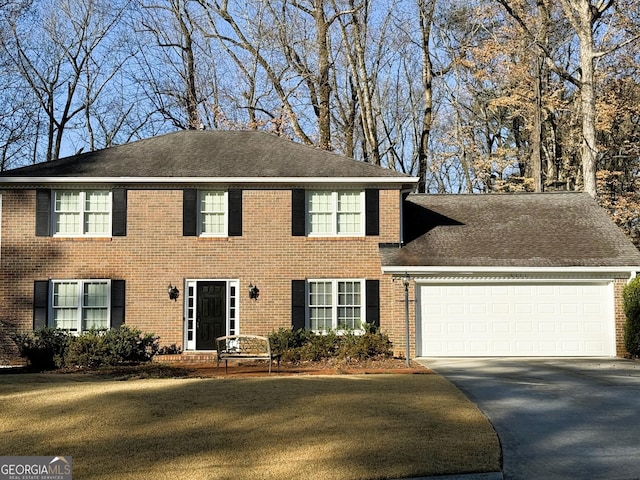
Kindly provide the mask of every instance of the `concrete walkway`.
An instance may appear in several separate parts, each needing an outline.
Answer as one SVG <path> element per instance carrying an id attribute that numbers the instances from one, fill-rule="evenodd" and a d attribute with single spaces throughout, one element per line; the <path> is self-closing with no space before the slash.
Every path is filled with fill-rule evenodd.
<path id="1" fill-rule="evenodd" d="M 503 452 L 503 475 L 506 480 L 532 479 L 558 479 L 623 480 L 640 478 L 640 363 L 620 359 L 602 359 L 442 358 L 423 358 L 418 361 L 450 380 L 468 396 L 484 413 L 494 426 L 500 439 Z"/>

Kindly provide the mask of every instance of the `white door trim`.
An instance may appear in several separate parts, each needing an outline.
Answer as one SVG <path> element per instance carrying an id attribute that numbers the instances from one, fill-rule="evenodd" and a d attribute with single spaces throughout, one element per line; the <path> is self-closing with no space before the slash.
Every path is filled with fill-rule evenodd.
<path id="1" fill-rule="evenodd" d="M 226 334 L 231 335 L 239 333 L 240 329 L 239 292 L 239 279 L 215 278 L 198 278 L 196 279 L 186 279 L 184 282 L 183 309 L 184 307 L 183 338 L 184 351 L 196 351 L 196 335 L 197 291 L 197 284 L 200 282 L 226 282 L 226 316 Z"/>

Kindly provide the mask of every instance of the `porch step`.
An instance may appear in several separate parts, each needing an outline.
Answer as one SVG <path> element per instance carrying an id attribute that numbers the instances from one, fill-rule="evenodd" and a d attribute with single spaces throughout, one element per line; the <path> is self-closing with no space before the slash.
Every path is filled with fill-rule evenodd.
<path id="1" fill-rule="evenodd" d="M 159 355 L 153 356 L 153 361 L 159 363 L 201 364 L 202 363 L 217 363 L 217 354 L 214 352 L 184 352 L 180 354 Z"/>

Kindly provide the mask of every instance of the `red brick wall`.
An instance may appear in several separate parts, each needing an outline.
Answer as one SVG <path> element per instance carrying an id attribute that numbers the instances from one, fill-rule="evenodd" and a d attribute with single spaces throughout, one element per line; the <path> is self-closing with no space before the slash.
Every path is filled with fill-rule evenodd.
<path id="1" fill-rule="evenodd" d="M 390 313 L 390 320 L 387 330 L 389 337 L 394 339 L 394 353 L 399 356 L 404 356 L 406 351 L 406 323 L 405 296 L 405 288 L 400 278 L 385 282 L 388 290 L 383 293 L 383 289 L 381 287 L 381 298 L 384 294 Z M 415 282 L 411 279 L 408 290 L 408 302 L 410 345 L 410 357 L 415 359 L 416 353 L 416 342 L 415 331 L 417 315 L 416 304 L 416 293 Z"/>
<path id="2" fill-rule="evenodd" d="M 266 334 L 280 327 L 291 325 L 291 280 L 310 278 L 363 278 L 380 280 L 381 324 L 391 335 L 394 344 L 404 340 L 397 336 L 395 307 L 388 308 L 389 298 L 395 303 L 391 278 L 382 276 L 378 248 L 379 242 L 399 242 L 399 194 L 398 190 L 381 190 L 380 195 L 380 236 L 319 239 L 291 236 L 291 190 L 244 190 L 243 195 L 243 237 L 213 238 L 182 237 L 182 190 L 138 190 L 128 191 L 127 236 L 102 239 L 66 239 L 35 236 L 35 191 L 5 191 L 2 196 L 2 217 L 0 269 L 0 319 L 3 323 L 2 351 L 12 350 L 6 332 L 31 330 L 32 325 L 33 280 L 107 278 L 126 280 L 126 323 L 160 336 L 162 344 L 183 344 L 183 280 L 188 279 L 239 279 L 239 320 L 242 333 Z M 169 301 L 166 289 L 169 283 L 179 286 L 181 296 L 177 302 Z M 248 298 L 247 287 L 252 282 L 261 289 L 258 302 Z"/>
<path id="3" fill-rule="evenodd" d="M 318 239 L 291 236 L 291 190 L 244 190 L 243 195 L 243 237 L 222 238 L 182 237 L 182 190 L 129 190 L 127 236 L 104 239 L 68 239 L 35 237 L 35 191 L 7 191 L 2 194 L 2 211 L 0 265 L 0 362 L 7 362 L 16 351 L 9 333 L 31 330 L 32 324 L 33 280 L 111 278 L 126 280 L 126 323 L 159 335 L 163 344 L 183 344 L 183 280 L 188 279 L 239 279 L 239 322 L 242 333 L 266 334 L 278 328 L 291 326 L 291 280 L 310 278 L 363 278 L 380 280 L 381 329 L 390 335 L 396 355 L 405 355 L 405 331 L 404 288 L 401 282 L 381 274 L 378 243 L 399 241 L 399 192 L 395 190 L 380 191 L 380 235 L 371 237 Z M 617 355 L 624 356 L 622 293 L 626 280 L 615 281 L 615 314 Z M 409 292 L 410 305 L 411 357 L 415 356 L 415 326 L 416 316 L 415 287 L 412 281 Z M 165 288 L 170 283 L 179 287 L 181 296 L 177 302 L 170 301 Z M 250 282 L 261 288 L 259 301 L 249 300 L 247 290 Z"/>
<path id="4" fill-rule="evenodd" d="M 614 282 L 615 323 L 616 347 L 616 355 L 620 357 L 624 357 L 628 355 L 624 343 L 624 327 L 626 320 L 623 304 L 623 290 L 627 283 L 626 279 L 619 279 Z"/>

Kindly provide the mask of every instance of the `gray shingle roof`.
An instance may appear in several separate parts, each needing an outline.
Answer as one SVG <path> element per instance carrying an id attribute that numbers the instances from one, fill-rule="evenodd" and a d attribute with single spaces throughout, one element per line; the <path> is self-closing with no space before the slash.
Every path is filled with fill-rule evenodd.
<path id="1" fill-rule="evenodd" d="M 3 177 L 126 177 L 143 178 L 174 177 L 189 178 L 208 177 L 273 179 L 280 177 L 335 177 L 396 178 L 401 182 L 410 177 L 394 171 L 351 159 L 340 155 L 296 143 L 271 134 L 255 131 L 180 131 L 105 149 L 7 171 L 0 174 L 0 183 Z"/>
<path id="2" fill-rule="evenodd" d="M 383 248 L 383 266 L 399 266 L 552 267 L 578 266 L 582 267 L 629 266 L 640 266 L 640 253 L 608 216 L 589 195 L 582 193 L 546 193 L 542 194 L 434 195 L 409 195 L 404 220 L 407 233 L 407 244 L 402 248 Z"/>

